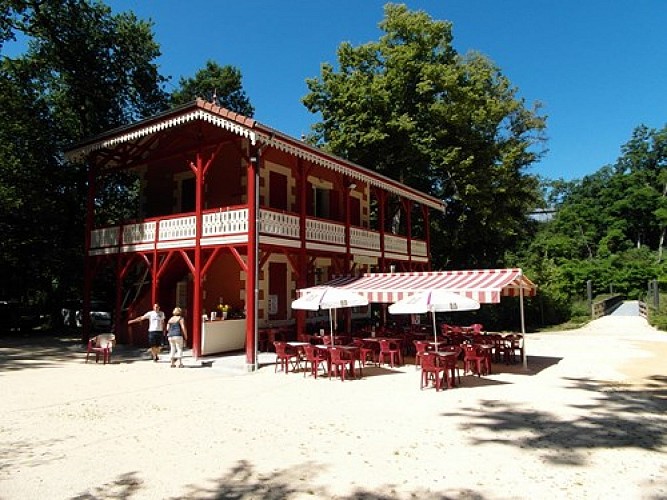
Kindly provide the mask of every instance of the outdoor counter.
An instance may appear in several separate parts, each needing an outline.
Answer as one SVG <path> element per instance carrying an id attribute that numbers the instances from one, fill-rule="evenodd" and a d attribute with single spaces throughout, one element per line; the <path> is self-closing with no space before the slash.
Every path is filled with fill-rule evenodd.
<path id="1" fill-rule="evenodd" d="M 201 355 L 206 355 L 225 352 L 241 350 L 245 348 L 246 323 L 246 319 L 238 319 L 234 320 L 225 320 L 203 321 L 202 326 L 202 336 Z"/>

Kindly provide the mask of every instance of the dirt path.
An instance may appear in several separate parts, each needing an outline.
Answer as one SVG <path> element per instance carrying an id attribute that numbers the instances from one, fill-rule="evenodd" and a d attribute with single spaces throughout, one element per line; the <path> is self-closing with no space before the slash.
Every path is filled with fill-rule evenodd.
<path id="1" fill-rule="evenodd" d="M 130 350 L 109 366 L 82 363 L 84 355 L 75 339 L 46 339 L 26 350 L 25 344 L 2 341 L 0 349 L 0 499 L 121 498 L 144 499 L 167 498 L 328 498 L 409 499 L 473 498 L 477 499 L 580 498 L 654 499 L 667 497 L 667 372 L 667 334 L 656 332 L 639 318 L 601 318 L 582 330 L 528 335 L 529 372 L 518 366 L 494 365 L 495 373 L 487 378 L 465 376 L 461 387 L 445 391 L 419 390 L 419 373 L 412 365 L 394 369 L 366 367 L 363 379 L 345 382 L 278 373 L 270 365 L 250 375 L 230 376 L 212 368 L 169 369 L 168 363 L 151 363 Z"/>

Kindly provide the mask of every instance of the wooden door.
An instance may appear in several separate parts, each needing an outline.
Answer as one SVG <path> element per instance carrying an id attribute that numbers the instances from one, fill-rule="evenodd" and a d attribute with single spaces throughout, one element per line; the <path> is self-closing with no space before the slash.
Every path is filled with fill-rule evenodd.
<path id="1" fill-rule="evenodd" d="M 269 303 L 273 302 L 274 306 L 274 310 L 269 310 L 268 320 L 280 320 L 287 319 L 287 263 L 281 263 L 273 262 L 269 264 Z"/>

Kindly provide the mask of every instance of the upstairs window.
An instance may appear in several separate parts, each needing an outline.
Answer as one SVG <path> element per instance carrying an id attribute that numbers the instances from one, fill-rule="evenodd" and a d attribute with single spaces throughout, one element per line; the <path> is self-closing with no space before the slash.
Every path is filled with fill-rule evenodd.
<path id="1" fill-rule="evenodd" d="M 331 191 L 327 189 L 324 189 L 313 186 L 313 216 L 321 218 L 330 218 L 330 199 Z"/>

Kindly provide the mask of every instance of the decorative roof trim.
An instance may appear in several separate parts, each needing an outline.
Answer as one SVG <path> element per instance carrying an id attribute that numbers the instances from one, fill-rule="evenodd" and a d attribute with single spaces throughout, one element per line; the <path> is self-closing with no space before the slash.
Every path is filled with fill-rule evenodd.
<path id="1" fill-rule="evenodd" d="M 359 170 L 364 167 L 354 168 L 345 164 L 345 159 L 338 162 L 324 157 L 329 153 L 323 153 L 319 154 L 279 138 L 273 134 L 269 135 L 258 133 L 257 138 L 258 143 L 264 144 L 271 147 L 329 169 L 368 184 L 388 191 L 403 197 L 411 199 L 419 203 L 441 211 L 445 209 L 445 204 L 441 201 L 389 179 L 383 179 L 379 177 L 379 174 L 369 175 Z"/>
<path id="2" fill-rule="evenodd" d="M 191 121 L 198 120 L 202 120 L 246 138 L 249 139 L 252 144 L 256 144 L 256 133 L 234 121 L 226 119 L 214 113 L 201 109 L 196 109 L 190 112 L 150 124 L 106 140 L 101 140 L 70 151 L 66 153 L 67 159 L 73 161 L 79 160 L 92 152 L 111 147 L 147 136 L 166 129 L 172 128 Z"/>
<path id="3" fill-rule="evenodd" d="M 142 138 L 163 130 L 176 127 L 185 123 L 197 120 L 202 120 L 246 138 L 254 145 L 260 143 L 342 174 L 372 186 L 379 188 L 437 210 L 444 211 L 446 205 L 443 201 L 341 158 L 321 150 L 244 116 L 198 98 L 195 102 L 169 111 L 138 123 L 110 131 L 86 143 L 65 152 L 65 157 L 71 161 L 78 161 L 93 152 L 112 147 Z"/>

